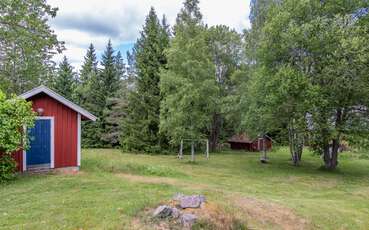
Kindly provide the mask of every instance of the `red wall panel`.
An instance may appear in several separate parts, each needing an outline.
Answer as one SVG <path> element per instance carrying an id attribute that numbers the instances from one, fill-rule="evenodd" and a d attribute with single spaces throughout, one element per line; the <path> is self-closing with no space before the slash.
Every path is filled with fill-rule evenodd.
<path id="1" fill-rule="evenodd" d="M 33 102 L 33 108 L 36 112 L 39 107 L 44 109 L 42 116 L 50 116 L 54 117 L 54 158 L 55 168 L 68 167 L 73 167 L 77 166 L 77 123 L 77 112 L 64 105 L 52 98 L 45 94 L 40 94 L 28 99 Z"/>

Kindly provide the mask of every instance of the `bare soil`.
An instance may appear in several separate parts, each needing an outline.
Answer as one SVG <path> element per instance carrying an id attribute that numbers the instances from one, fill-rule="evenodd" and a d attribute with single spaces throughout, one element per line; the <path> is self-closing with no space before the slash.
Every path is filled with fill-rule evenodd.
<path id="1" fill-rule="evenodd" d="M 296 230 L 310 229 L 309 225 L 307 220 L 296 215 L 294 211 L 291 209 L 273 202 L 268 202 L 260 200 L 254 198 L 240 197 L 235 197 L 233 199 L 235 207 L 238 207 L 243 214 L 247 216 L 248 221 L 250 228 L 256 228 L 250 226 L 252 222 L 256 222 L 256 225 L 260 225 L 266 228 L 271 229 Z"/>

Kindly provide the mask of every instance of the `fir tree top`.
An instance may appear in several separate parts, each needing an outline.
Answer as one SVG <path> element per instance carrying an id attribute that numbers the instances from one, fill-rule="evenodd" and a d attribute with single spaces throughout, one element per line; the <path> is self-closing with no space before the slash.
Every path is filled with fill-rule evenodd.
<path id="1" fill-rule="evenodd" d="M 68 99 L 71 99 L 73 94 L 75 83 L 75 75 L 73 71 L 73 67 L 70 65 L 66 56 L 64 56 L 62 61 L 59 65 L 58 71 L 54 86 L 55 90 Z"/>
<path id="2" fill-rule="evenodd" d="M 107 96 L 108 97 L 112 97 L 118 89 L 119 87 L 119 77 L 117 73 L 116 64 L 116 58 L 114 55 L 114 51 L 112 44 L 110 39 L 109 41 L 103 55 L 102 54 L 102 59 L 101 64 L 103 68 L 101 72 L 101 79 L 103 84 L 103 88 Z"/>
<path id="3" fill-rule="evenodd" d="M 83 84 L 88 82 L 88 81 L 90 77 L 91 73 L 97 73 L 97 67 L 98 63 L 96 55 L 96 52 L 93 44 L 91 43 L 84 58 L 84 62 L 81 69 L 80 75 L 80 79 Z"/>

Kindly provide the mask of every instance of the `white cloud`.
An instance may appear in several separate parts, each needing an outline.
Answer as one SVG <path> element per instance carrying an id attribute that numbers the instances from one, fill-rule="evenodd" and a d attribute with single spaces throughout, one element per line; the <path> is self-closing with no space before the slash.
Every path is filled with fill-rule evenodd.
<path id="1" fill-rule="evenodd" d="M 78 69 L 82 61 L 87 48 L 90 43 L 94 44 L 97 51 L 101 53 L 105 47 L 108 40 L 111 39 L 114 46 L 118 46 L 124 43 L 134 43 L 137 38 L 151 6 L 155 8 L 159 17 L 165 14 L 171 25 L 173 25 L 177 14 L 182 6 L 183 0 L 104 0 L 47 0 L 51 6 L 60 8 L 56 18 L 51 20 L 51 26 L 55 31 L 58 36 L 59 40 L 65 41 L 67 50 L 62 54 L 67 56 L 74 66 Z M 205 22 L 209 25 L 224 24 L 236 29 L 239 33 L 244 29 L 249 27 L 249 0 L 230 0 L 226 1 L 204 0 L 200 0 L 200 6 Z M 56 57 L 56 61 L 60 60 L 60 57 Z"/>

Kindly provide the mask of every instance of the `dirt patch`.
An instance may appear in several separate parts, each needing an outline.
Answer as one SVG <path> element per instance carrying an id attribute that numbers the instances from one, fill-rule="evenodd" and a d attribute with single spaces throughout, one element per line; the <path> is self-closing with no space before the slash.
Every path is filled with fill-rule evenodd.
<path id="1" fill-rule="evenodd" d="M 226 211 L 221 207 L 217 205 L 212 203 L 207 202 L 202 204 L 200 208 L 194 208 L 180 209 L 182 214 L 192 214 L 197 215 L 198 219 L 191 229 L 216 230 L 239 230 L 246 229 L 246 223 L 231 213 Z M 166 218 L 168 219 L 158 219 L 153 217 L 154 208 L 146 208 L 136 216 L 133 220 L 130 227 L 134 230 L 146 230 L 150 229 L 157 230 L 183 230 L 187 229 L 181 224 L 180 219 Z M 179 208 L 178 202 L 172 200 L 161 204 L 169 205 L 170 206 Z"/>
<path id="2" fill-rule="evenodd" d="M 251 219 L 264 226 L 269 228 L 276 229 L 293 230 L 297 230 L 310 229 L 307 220 L 296 215 L 292 209 L 283 206 L 272 202 L 267 202 L 252 198 L 238 197 L 233 199 L 236 207 L 240 208 L 241 211 L 245 212 L 249 219 Z"/>
<path id="3" fill-rule="evenodd" d="M 239 195 L 231 194 L 225 198 L 231 202 L 232 206 L 238 210 L 231 213 L 227 212 L 218 205 L 211 203 L 207 203 L 200 209 L 187 209 L 181 211 L 194 214 L 200 217 L 200 229 L 243 229 L 241 228 L 224 228 L 227 226 L 237 225 L 238 223 L 243 224 L 238 220 L 246 219 L 248 228 L 251 229 L 271 229 L 298 230 L 311 229 L 309 222 L 305 219 L 295 214 L 293 210 L 289 208 L 273 202 L 269 202 L 253 198 L 243 197 Z M 167 184 L 184 188 L 199 189 L 209 189 L 215 191 L 215 189 L 203 184 L 198 184 L 182 181 L 174 178 L 145 176 L 126 174 L 116 174 L 120 177 L 135 182 L 157 184 Z M 153 229 L 157 230 L 176 229 L 181 229 L 176 222 L 169 221 L 156 221 L 151 218 L 153 209 L 145 209 L 132 223 L 132 229 Z M 175 206 L 174 200 L 162 203 Z"/>

